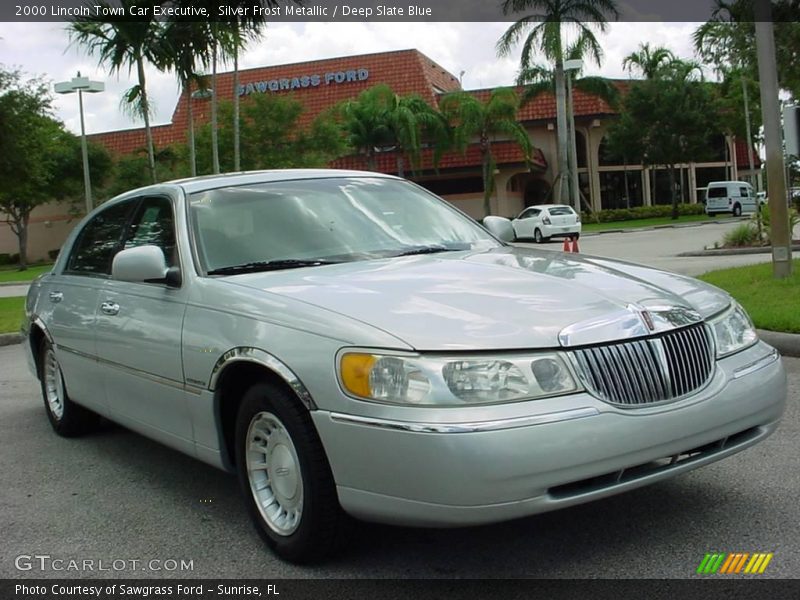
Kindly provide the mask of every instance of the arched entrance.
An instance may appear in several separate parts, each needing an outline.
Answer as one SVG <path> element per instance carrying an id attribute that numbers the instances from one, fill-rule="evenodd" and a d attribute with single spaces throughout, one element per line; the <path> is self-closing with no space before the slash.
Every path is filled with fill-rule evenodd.
<path id="1" fill-rule="evenodd" d="M 518 173 L 509 179 L 507 186 L 508 191 L 517 193 L 522 201 L 524 207 L 552 202 L 550 184 L 539 175 L 533 173 L 526 172 L 522 173 Z"/>

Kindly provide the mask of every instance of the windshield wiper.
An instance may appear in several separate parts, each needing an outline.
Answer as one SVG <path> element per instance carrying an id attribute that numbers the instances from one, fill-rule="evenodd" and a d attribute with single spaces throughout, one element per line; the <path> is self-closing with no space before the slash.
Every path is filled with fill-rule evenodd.
<path id="1" fill-rule="evenodd" d="M 341 262 L 322 259 L 278 259 L 276 260 L 251 262 L 242 264 L 223 267 L 218 268 L 208 271 L 208 275 L 225 275 L 264 271 L 278 270 L 334 264 Z"/>
<path id="2" fill-rule="evenodd" d="M 426 246 L 419 246 L 411 247 L 398 253 L 393 254 L 394 257 L 430 254 L 445 252 L 457 251 L 469 249 L 469 245 L 463 248 L 457 248 L 440 245 L 430 245 Z"/>

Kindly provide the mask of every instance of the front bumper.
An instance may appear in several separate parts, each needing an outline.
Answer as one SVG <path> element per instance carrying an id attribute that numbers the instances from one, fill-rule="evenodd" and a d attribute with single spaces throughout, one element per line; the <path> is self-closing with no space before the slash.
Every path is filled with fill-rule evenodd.
<path id="1" fill-rule="evenodd" d="M 452 422 L 440 420 L 447 409 L 431 409 L 431 421 L 423 423 L 388 417 L 376 418 L 317 411 L 311 412 L 332 467 L 341 504 L 346 511 L 359 518 L 396 524 L 428 526 L 459 526 L 503 521 L 589 501 L 658 481 L 729 456 L 760 441 L 773 432 L 784 409 L 787 391 L 785 373 L 779 358 L 771 359 L 773 349 L 760 341 L 756 346 L 718 362 L 714 375 L 706 388 L 693 396 L 667 405 L 632 409 L 617 408 L 586 394 L 514 404 L 516 415 L 510 416 L 505 405 L 502 418 Z"/>

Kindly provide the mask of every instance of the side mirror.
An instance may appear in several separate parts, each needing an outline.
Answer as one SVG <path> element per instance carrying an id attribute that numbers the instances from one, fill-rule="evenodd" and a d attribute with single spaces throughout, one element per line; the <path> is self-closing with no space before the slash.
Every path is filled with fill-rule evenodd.
<path id="1" fill-rule="evenodd" d="M 180 287 L 180 271 L 176 268 L 168 269 L 163 251 L 158 247 L 151 244 L 119 251 L 113 259 L 111 276 L 113 280 L 143 283 L 164 283 L 173 287 Z"/>
<path id="2" fill-rule="evenodd" d="M 488 216 L 483 219 L 483 224 L 486 229 L 496 237 L 502 241 L 507 242 L 513 242 L 516 236 L 511 221 L 507 218 L 495 216 Z"/>

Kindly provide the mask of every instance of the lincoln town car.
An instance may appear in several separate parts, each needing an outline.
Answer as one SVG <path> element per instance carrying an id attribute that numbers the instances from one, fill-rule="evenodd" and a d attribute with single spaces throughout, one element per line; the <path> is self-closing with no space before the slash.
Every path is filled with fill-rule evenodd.
<path id="1" fill-rule="evenodd" d="M 450 527 L 502 522 L 602 498 L 663 480 L 730 456 L 764 440 L 776 429 L 786 401 L 786 376 L 777 351 L 759 339 L 748 315 L 727 293 L 694 279 L 626 262 L 512 245 L 515 230 L 507 219 L 489 216 L 480 224 L 415 183 L 375 173 L 329 170 L 288 170 L 229 174 L 174 181 L 131 191 L 99 205 L 72 231 L 51 271 L 32 283 L 23 330 L 30 366 L 40 382 L 47 417 L 57 435 L 74 436 L 90 432 L 102 417 L 237 476 L 247 509 L 264 541 L 282 558 L 300 563 L 322 558 L 341 543 L 351 518 L 410 526 Z"/>

